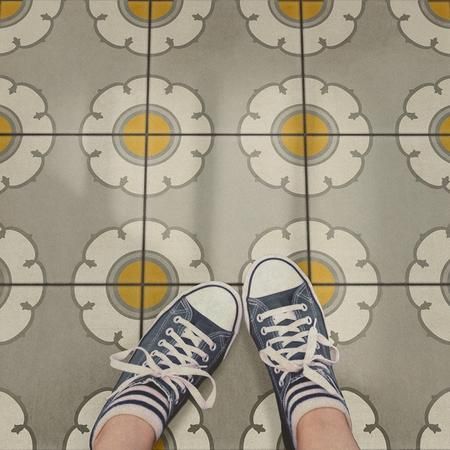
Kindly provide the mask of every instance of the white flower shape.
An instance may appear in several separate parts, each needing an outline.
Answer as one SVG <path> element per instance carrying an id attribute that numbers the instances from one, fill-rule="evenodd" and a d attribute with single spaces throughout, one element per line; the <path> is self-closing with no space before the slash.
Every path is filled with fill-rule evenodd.
<path id="1" fill-rule="evenodd" d="M 43 286 L 36 285 L 32 286 L 18 286 L 13 283 L 25 283 L 42 284 L 45 280 L 43 267 L 37 259 L 37 249 L 30 237 L 20 230 L 12 227 L 7 228 L 0 225 L 0 282 L 5 284 L 0 287 L 0 343 L 6 343 L 21 335 L 31 324 L 34 314 L 34 309 L 39 303 L 43 296 Z"/>
<path id="2" fill-rule="evenodd" d="M 250 34 L 263 45 L 272 48 L 278 48 L 289 54 L 297 55 L 300 54 L 300 9 L 298 0 L 291 1 L 267 0 L 268 1 L 240 0 L 239 4 L 241 13 L 247 21 L 247 27 Z"/>
<path id="3" fill-rule="evenodd" d="M 370 128 L 369 123 L 362 113 L 359 102 L 355 96 L 344 88 L 335 84 L 328 84 L 316 77 L 307 77 L 305 81 L 309 104 L 303 108 L 301 77 L 291 77 L 279 84 L 275 83 L 265 86 L 256 92 L 249 101 L 246 115 L 242 118 L 240 126 L 241 146 L 248 159 L 250 169 L 256 178 L 272 188 L 282 188 L 293 195 L 305 195 L 304 167 L 306 154 L 308 159 L 309 183 L 309 193 L 314 196 L 332 189 L 346 186 L 356 179 L 363 169 L 364 159 L 371 145 Z M 306 152 L 302 134 L 304 130 L 304 121 L 307 125 Z M 358 136 L 339 135 L 339 133 L 352 133 Z"/>
<path id="4" fill-rule="evenodd" d="M 88 242 L 84 251 L 83 260 L 75 270 L 73 295 L 82 312 L 83 323 L 93 336 L 105 343 L 113 343 L 122 348 L 127 348 L 136 342 L 141 311 L 141 276 L 144 269 L 144 282 L 158 285 L 144 287 L 143 310 L 143 318 L 151 322 L 163 307 L 177 295 L 178 289 L 175 283 L 191 283 L 195 281 L 207 281 L 212 279 L 212 273 L 203 258 L 203 252 L 196 240 L 180 228 L 170 228 L 156 220 L 146 220 L 146 248 L 152 249 L 146 251 L 142 268 L 142 220 L 133 220 L 120 227 L 101 231 Z M 106 286 L 80 286 L 79 283 L 97 283 L 103 282 Z M 135 282 L 135 286 L 125 285 Z"/>
<path id="5" fill-rule="evenodd" d="M 0 410 L 2 413 L 0 416 L 0 435 L 2 438 L 2 448 L 10 450 L 33 450 L 35 447 L 36 440 L 31 429 L 27 424 L 27 416 L 23 405 L 10 393 L 0 388 Z"/>
<path id="6" fill-rule="evenodd" d="M 199 137 L 194 134 L 210 134 L 213 127 L 209 118 L 205 113 L 203 101 L 195 92 L 183 84 L 173 83 L 159 77 L 150 77 L 151 104 L 146 107 L 145 102 L 147 85 L 146 77 L 138 77 L 130 80 L 124 84 L 114 84 L 101 91 L 91 104 L 91 112 L 84 121 L 82 128 L 82 146 L 89 158 L 89 167 L 94 176 L 107 186 L 120 188 L 130 194 L 142 195 L 144 191 L 144 174 L 147 154 L 148 175 L 147 180 L 147 195 L 157 195 L 169 189 L 186 185 L 198 176 L 204 165 L 204 157 L 212 147 L 212 136 Z M 113 136 L 97 136 L 112 132 Z M 91 136 L 85 134 L 93 133 L 97 135 Z"/>
<path id="7" fill-rule="evenodd" d="M 303 3 L 303 30 L 304 54 L 309 55 L 316 54 L 327 48 L 335 48 L 349 41 L 356 30 L 357 24 L 357 19 L 361 16 L 363 9 L 363 0 L 345 0 L 335 1 L 329 0 L 309 1 L 301 0 Z"/>
<path id="8" fill-rule="evenodd" d="M 279 48 L 287 53 L 297 55 L 301 54 L 300 23 L 302 18 L 303 24 L 304 46 L 303 50 L 305 54 L 315 54 L 326 48 L 334 48 L 346 42 L 356 30 L 356 20 L 361 14 L 363 7 L 363 0 L 337 1 L 328 0 L 304 1 L 300 10 L 300 0 L 269 0 L 260 2 L 252 0 L 240 0 L 240 11 L 247 21 L 247 27 L 251 35 L 263 45 L 273 48 Z"/>
<path id="9" fill-rule="evenodd" d="M 35 179 L 38 173 L 42 170 L 45 157 L 51 148 L 55 139 L 51 136 L 30 135 L 42 133 L 50 134 L 54 132 L 53 122 L 47 111 L 47 103 L 41 94 L 32 86 L 24 83 L 17 83 L 11 79 L 4 77 L 0 77 L 0 134 L 0 184 L 0 193 L 9 188 L 18 188 Z"/>
<path id="10" fill-rule="evenodd" d="M 426 424 L 422 428 L 418 436 L 418 450 L 425 450 L 444 449 L 448 447 L 450 438 L 450 389 L 447 389 L 432 397 L 432 400 L 428 406 L 425 415 Z"/>
<path id="11" fill-rule="evenodd" d="M 10 393 L 4 390 L 0 389 L 0 411 L 2 411 L 0 418 L 0 435 L 2 439 L 2 448 L 10 450 L 33 450 L 35 447 L 35 438 L 32 431 L 27 424 L 27 416 L 23 405 Z"/>
<path id="12" fill-rule="evenodd" d="M 95 20 L 95 27 L 99 35 L 114 47 L 124 48 L 141 55 L 147 54 L 149 37 L 148 26 L 151 22 L 151 54 L 163 54 L 173 48 L 185 47 L 194 42 L 203 31 L 205 26 L 205 20 L 212 10 L 212 0 L 161 0 L 157 1 L 145 0 L 114 0 L 110 1 L 98 0 L 89 0 L 88 7 L 91 14 Z"/>
<path id="13" fill-rule="evenodd" d="M 330 332 L 330 337 L 335 344 L 351 342 L 361 336 L 371 322 L 372 310 L 378 300 L 379 288 L 374 286 L 341 285 L 347 283 L 357 284 L 362 283 L 377 284 L 378 276 L 375 266 L 368 260 L 368 251 L 364 243 L 349 230 L 339 227 L 332 227 L 324 222 L 317 220 L 311 220 L 309 225 L 311 246 L 311 279 L 315 283 L 340 284 L 338 285 L 315 286 L 314 289 L 326 316 L 327 326 Z M 291 258 L 306 274 L 308 269 L 308 259 L 306 229 L 306 220 L 295 220 L 283 228 L 276 228 L 270 229 L 260 234 L 249 250 L 250 261 L 241 273 L 245 273 L 252 261 L 264 256 L 272 254 L 277 254 Z"/>
<path id="14" fill-rule="evenodd" d="M 213 448 L 212 440 L 209 432 L 203 424 L 203 417 L 201 411 L 190 401 L 188 401 L 170 423 L 159 440 L 154 445 L 153 449 L 164 450 L 174 449 L 181 450 L 209 450 Z M 75 424 L 68 433 L 65 438 L 63 446 L 64 450 L 77 450 L 84 449 L 89 447 L 89 435 L 93 425 L 105 402 L 107 397 L 112 391 L 105 389 L 93 393 L 81 404 L 75 416 Z"/>
<path id="15" fill-rule="evenodd" d="M 213 4 L 212 0 L 191 0 L 187 1 L 173 0 L 166 0 L 161 2 L 153 2 L 151 26 L 151 54 L 156 55 L 164 53 L 174 48 L 180 48 L 185 47 L 197 41 L 199 36 L 203 33 L 205 26 L 205 20 L 210 14 L 213 8 Z"/>
<path id="16" fill-rule="evenodd" d="M 250 425 L 245 431 L 241 439 L 240 449 L 245 450 L 254 450 L 269 449 L 280 450 L 284 448 L 281 437 L 280 422 L 278 415 L 273 412 L 277 410 L 276 398 L 272 391 L 269 392 L 259 397 L 250 415 Z M 352 389 L 341 389 L 347 405 L 352 419 L 352 428 L 353 434 L 360 448 L 365 449 L 383 450 L 389 448 L 389 441 L 385 432 L 378 423 L 378 416 L 376 411 L 365 396 Z"/>
<path id="17" fill-rule="evenodd" d="M 444 189 L 450 192 L 450 77 L 445 77 L 435 83 L 422 85 L 412 91 L 404 103 L 404 114 L 400 117 L 397 128 L 400 135 L 398 139 L 400 148 L 408 157 L 408 164 L 411 170 L 418 178 L 422 182 L 431 187 Z M 418 131 L 430 133 L 429 137 L 412 138 L 411 136 L 402 136 L 402 134 L 416 133 Z"/>
<path id="18" fill-rule="evenodd" d="M 62 0 L 40 0 L 36 1 L 24 0 L 3 0 L 1 5 L 0 14 L 0 54 L 5 54 L 10 53 L 19 48 L 30 47 L 45 39 L 53 27 L 53 21 L 59 13 L 62 7 Z"/>
<path id="19" fill-rule="evenodd" d="M 415 249 L 415 259 L 408 269 L 408 283 L 423 284 L 429 283 L 442 285 L 432 285 L 424 287 L 419 285 L 408 285 L 410 298 L 419 310 L 419 316 L 424 327 L 436 338 L 446 343 L 450 343 L 450 330 L 448 326 L 450 319 L 450 289 L 448 285 L 450 281 L 450 226 L 434 228 L 422 235 Z"/>
<path id="20" fill-rule="evenodd" d="M 431 48 L 440 53 L 446 55 L 450 55 L 450 12 L 448 4 L 444 1 L 424 0 L 411 1 L 397 0 L 389 0 L 390 9 L 392 13 L 398 20 L 398 27 L 407 40 L 422 48 Z"/>

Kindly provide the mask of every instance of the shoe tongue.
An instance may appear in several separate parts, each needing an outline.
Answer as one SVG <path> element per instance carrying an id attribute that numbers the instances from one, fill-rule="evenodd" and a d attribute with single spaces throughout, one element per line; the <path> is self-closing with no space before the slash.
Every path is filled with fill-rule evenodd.
<path id="1" fill-rule="evenodd" d="M 263 297 L 264 304 L 267 305 L 268 309 L 274 311 L 273 320 L 275 325 L 288 325 L 290 322 L 299 319 L 294 311 L 290 312 L 282 313 L 277 314 L 275 309 L 294 304 L 292 299 L 299 286 L 288 290 L 283 291 Z"/>
<path id="2" fill-rule="evenodd" d="M 207 317 L 191 306 L 192 316 L 190 322 L 201 331 L 205 334 L 208 335 L 217 332 L 229 333 L 225 330 L 212 321 Z"/>

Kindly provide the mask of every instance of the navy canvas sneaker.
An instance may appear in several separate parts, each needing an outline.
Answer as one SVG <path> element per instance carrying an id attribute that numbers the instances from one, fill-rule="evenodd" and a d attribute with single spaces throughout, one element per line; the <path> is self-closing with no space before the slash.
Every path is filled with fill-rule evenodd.
<path id="1" fill-rule="evenodd" d="M 241 300 L 236 292 L 224 283 L 212 282 L 199 285 L 176 298 L 159 314 L 139 343 L 137 347 L 111 355 L 111 366 L 123 372 L 101 411 L 95 423 L 90 436 L 90 448 L 104 424 L 112 417 L 123 414 L 130 414 L 141 418 L 151 425 L 158 440 L 168 423 L 186 401 L 190 394 L 202 409 L 211 408 L 215 400 L 215 384 L 211 375 L 227 354 L 239 330 L 242 312 Z M 208 398 L 204 399 L 198 390 L 198 386 L 206 377 L 212 385 L 212 392 Z M 132 358 L 126 361 L 130 353 Z"/>
<path id="2" fill-rule="evenodd" d="M 296 450 L 296 429 L 298 422 L 303 415 L 316 408 L 327 407 L 337 408 L 344 413 L 351 427 L 350 416 L 342 394 L 338 386 L 332 366 L 339 358 L 338 351 L 329 340 L 322 309 L 306 276 L 295 263 L 288 259 L 276 256 L 271 256 L 255 261 L 248 271 L 243 290 L 244 314 L 249 331 L 269 372 L 277 401 L 281 421 L 283 438 L 286 450 Z"/>

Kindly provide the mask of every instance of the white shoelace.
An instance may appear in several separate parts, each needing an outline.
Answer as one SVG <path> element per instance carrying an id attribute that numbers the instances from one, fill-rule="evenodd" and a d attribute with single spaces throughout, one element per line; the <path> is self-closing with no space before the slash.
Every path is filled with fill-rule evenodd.
<path id="1" fill-rule="evenodd" d="M 308 316 L 300 319 L 295 319 L 294 313 L 299 310 L 306 311 L 308 307 L 304 304 L 296 304 L 282 307 L 262 313 L 257 316 L 257 321 L 261 323 L 268 318 L 272 318 L 276 325 L 266 326 L 261 329 L 262 334 L 273 332 L 279 335 L 268 340 L 266 347 L 259 352 L 263 362 L 274 369 L 276 373 L 283 372 L 279 381 L 280 388 L 284 385 L 284 380 L 289 373 L 298 372 L 302 370 L 305 377 L 324 388 L 331 393 L 336 394 L 336 389 L 320 374 L 313 367 L 320 367 L 325 368 L 329 365 L 335 364 L 340 359 L 338 350 L 326 337 L 319 333 L 316 327 L 317 318 L 312 325 L 312 319 Z M 315 354 L 319 344 L 330 347 L 331 360 L 319 354 Z M 294 355 L 301 352 L 305 354 L 303 360 L 291 359 Z M 309 331 L 300 331 L 299 327 L 305 324 L 311 324 Z M 289 318 L 291 323 L 285 325 L 278 325 L 278 323 Z M 286 348 L 287 345 L 294 342 L 302 345 Z M 277 350 L 272 346 L 279 342 L 281 347 Z M 295 333 L 287 337 L 287 333 Z"/>
<path id="2" fill-rule="evenodd" d="M 149 376 L 163 380 L 173 390 L 177 402 L 180 396 L 180 388 L 182 393 L 188 390 L 201 409 L 210 409 L 215 402 L 216 392 L 215 381 L 208 372 L 204 370 L 207 366 L 199 364 L 193 357 L 195 353 L 201 357 L 203 362 L 207 362 L 210 356 L 198 347 L 202 341 L 206 342 L 212 351 L 216 349 L 216 344 L 205 334 L 191 323 L 177 315 L 173 321 L 181 324 L 185 327 L 180 337 L 171 327 L 166 330 L 166 334 L 175 340 L 174 346 L 164 339 L 158 341 L 158 346 L 166 348 L 169 352 L 165 353 L 158 350 L 150 352 L 139 346 L 110 355 L 110 367 L 136 375 L 124 381 L 110 396 L 116 395 L 141 377 Z M 209 379 L 212 385 L 212 391 L 207 399 L 203 398 L 196 386 L 191 383 L 194 376 L 200 376 Z M 132 364 L 124 361 L 134 350 L 141 350 L 147 359 L 142 365 Z M 189 339 L 194 345 L 187 344 L 184 339 Z M 169 356 L 173 357 L 176 362 L 170 359 Z M 155 357 L 160 359 L 157 364 Z"/>

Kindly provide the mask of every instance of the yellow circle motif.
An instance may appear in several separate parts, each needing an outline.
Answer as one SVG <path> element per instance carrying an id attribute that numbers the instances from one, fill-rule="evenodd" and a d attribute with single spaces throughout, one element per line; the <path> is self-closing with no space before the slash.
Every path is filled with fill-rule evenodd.
<path id="1" fill-rule="evenodd" d="M 281 123 L 280 130 L 281 135 L 280 139 L 286 151 L 297 157 L 305 157 L 305 148 L 303 136 L 288 136 L 284 134 L 300 134 L 304 132 L 304 117 L 303 113 L 297 113 L 290 116 Z M 308 157 L 313 157 L 318 155 L 324 151 L 328 146 L 329 142 L 329 136 L 312 136 L 308 135 L 306 141 Z M 306 117 L 306 128 L 308 133 L 329 133 L 330 131 L 326 122 L 317 114 L 311 112 L 307 112 Z"/>
<path id="2" fill-rule="evenodd" d="M 438 132 L 440 134 L 448 134 L 445 136 L 439 136 L 439 140 L 442 148 L 446 151 L 450 153 L 450 114 L 449 114 L 441 121 Z M 1 151 L 1 146 L 0 149 Z"/>
<path id="3" fill-rule="evenodd" d="M 124 135 L 123 141 L 126 148 L 130 153 L 140 158 L 145 158 L 145 136 L 130 136 L 125 134 L 132 133 L 140 133 L 144 134 L 146 130 L 146 113 L 144 112 L 133 116 L 124 123 L 123 128 Z M 148 153 L 149 158 L 158 156 L 166 151 L 169 147 L 170 139 L 170 135 L 164 135 L 160 136 L 151 136 L 147 137 Z M 153 112 L 149 112 L 147 127 L 150 133 L 170 133 L 171 127 L 169 123 L 163 115 Z"/>
<path id="4" fill-rule="evenodd" d="M 152 20 L 158 20 L 165 17 L 171 13 L 175 5 L 175 1 L 173 0 L 162 0 L 158 1 L 153 1 L 152 6 Z"/>
<path id="5" fill-rule="evenodd" d="M 149 8 L 150 2 L 152 5 L 151 16 L 151 20 L 158 20 L 165 17 L 173 11 L 174 5 L 174 0 L 157 0 L 153 1 L 147 0 L 128 0 L 128 8 L 131 13 L 137 18 L 141 20 L 145 21 L 149 19 Z"/>
<path id="6" fill-rule="evenodd" d="M 0 0 L 0 20 L 6 20 L 10 19 L 19 14 L 24 6 L 24 0 Z"/>
<path id="7" fill-rule="evenodd" d="M 322 11 L 324 6 L 325 0 L 302 0 L 302 9 L 300 9 L 300 4 L 299 0 L 278 0 L 278 8 L 281 13 L 287 18 L 291 20 L 300 20 L 301 15 L 303 12 L 303 20 L 310 20 L 314 19 L 319 16 Z"/>
<path id="8" fill-rule="evenodd" d="M 325 283 L 336 283 L 336 281 L 333 273 L 329 266 L 324 262 L 312 259 L 311 262 L 311 271 L 313 275 L 314 282 Z M 328 304 L 335 294 L 336 286 L 315 286 L 314 290 L 319 300 L 320 304 L 324 307 Z M 308 272 L 308 264 L 306 259 L 302 259 L 295 262 L 298 263 L 297 264 L 304 273 L 310 278 L 312 278 Z"/>
<path id="9" fill-rule="evenodd" d="M 9 118 L 4 115 L 0 113 L 0 133 L 4 133 L 6 134 L 11 133 L 14 131 L 13 126 Z M 14 136 L 0 135 L 0 153 L 6 150 L 11 142 Z"/>
<path id="10" fill-rule="evenodd" d="M 144 281 L 147 283 L 156 283 L 167 284 L 169 281 L 166 273 L 161 265 L 154 261 L 145 261 L 144 266 Z M 168 286 L 148 286 L 144 288 L 144 294 L 143 305 L 144 309 L 152 308 L 160 304 L 165 298 L 168 290 Z M 118 290 L 121 301 L 129 307 L 139 310 L 141 305 L 140 298 L 141 289 L 140 286 L 119 286 Z M 117 283 L 141 283 L 141 272 L 142 266 L 141 261 L 133 261 L 125 266 L 121 271 L 117 279 Z"/>
<path id="11" fill-rule="evenodd" d="M 442 20 L 450 22 L 450 1 L 448 0 L 428 0 L 428 6 L 435 16 Z"/>

